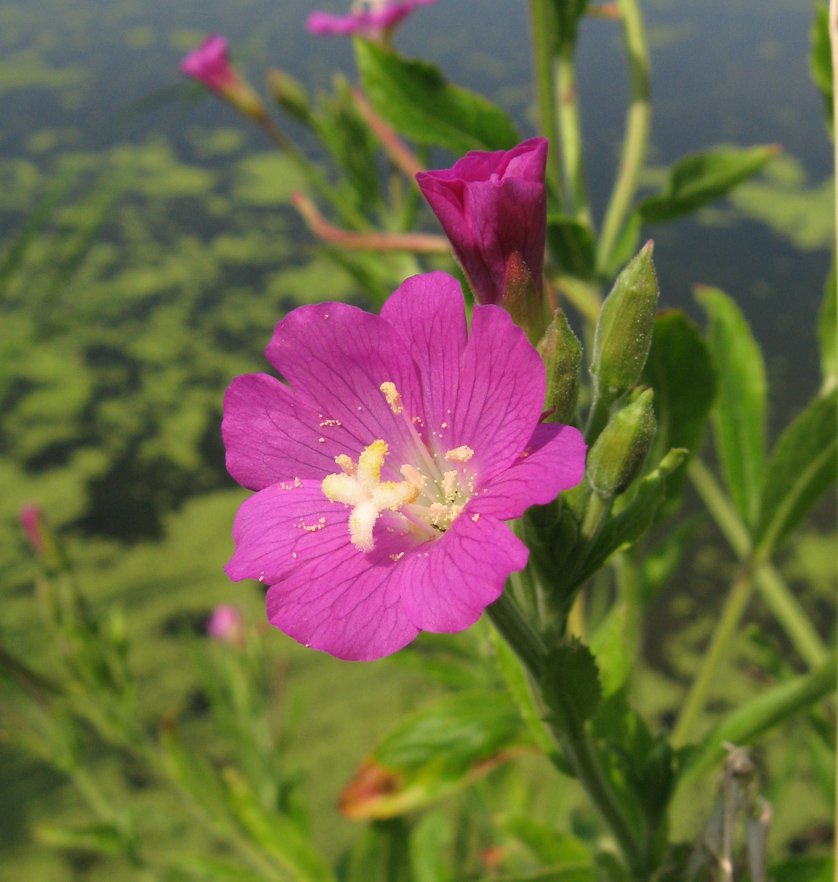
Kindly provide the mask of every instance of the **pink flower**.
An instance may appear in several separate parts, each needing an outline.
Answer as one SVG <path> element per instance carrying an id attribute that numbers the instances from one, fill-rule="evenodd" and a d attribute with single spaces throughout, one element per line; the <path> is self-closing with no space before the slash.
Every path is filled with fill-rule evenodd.
<path id="1" fill-rule="evenodd" d="M 38 555 L 43 554 L 45 546 L 43 534 L 43 513 L 40 507 L 34 503 L 30 503 L 23 506 L 19 513 L 19 518 L 28 540 L 34 552 Z"/>
<path id="2" fill-rule="evenodd" d="M 225 570 L 234 581 L 253 577 L 268 585 L 267 611 L 270 622 L 300 642 L 345 659 L 374 659 L 393 653 L 414 639 L 419 631 L 452 632 L 469 627 L 502 592 L 508 574 L 525 567 L 529 551 L 503 522 L 520 516 L 529 505 L 546 503 L 583 478 L 585 444 L 575 428 L 539 422 L 545 395 L 545 369 L 537 352 L 502 309 L 476 306 L 469 336 L 460 285 L 445 273 L 412 276 L 392 295 L 378 317 L 341 303 L 299 307 L 278 323 L 266 356 L 294 389 L 263 373 L 237 378 L 225 394 L 223 429 L 229 473 L 241 484 L 258 492 L 240 506 L 233 529 L 235 552 Z"/>
<path id="3" fill-rule="evenodd" d="M 494 152 L 471 151 L 451 168 L 417 174 L 416 180 L 452 244 L 454 252 L 468 279 L 475 297 L 481 303 L 501 304 L 510 260 L 516 252 L 530 273 L 537 291 L 541 294 L 546 231 L 546 194 L 544 182 L 548 143 L 546 138 L 533 138 L 518 145 L 511 150 Z"/>
<path id="4" fill-rule="evenodd" d="M 417 7 L 432 4 L 436 0 L 379 0 L 367 0 L 353 5 L 353 11 L 344 17 L 322 12 L 314 12 L 309 15 L 306 24 L 307 29 L 315 35 L 322 36 L 337 34 L 342 35 L 357 35 L 370 39 L 378 39 L 390 32 L 404 19 L 413 13 Z"/>
<path id="5" fill-rule="evenodd" d="M 242 638 L 242 629 L 243 621 L 241 613 L 233 606 L 225 604 L 219 604 L 214 610 L 206 626 L 206 633 L 213 638 L 227 642 L 240 643 Z"/>
<path id="6" fill-rule="evenodd" d="M 243 113 L 259 120 L 264 119 L 266 112 L 261 100 L 251 87 L 230 63 L 227 40 L 221 35 L 211 35 L 201 45 L 186 56 L 181 62 L 180 69 L 182 73 L 200 82 L 212 91 L 218 94 Z"/>

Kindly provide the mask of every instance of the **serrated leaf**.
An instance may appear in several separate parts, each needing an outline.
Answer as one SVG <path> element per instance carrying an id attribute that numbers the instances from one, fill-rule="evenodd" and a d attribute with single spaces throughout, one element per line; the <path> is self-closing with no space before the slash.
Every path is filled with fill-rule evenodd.
<path id="1" fill-rule="evenodd" d="M 526 728 L 517 707 L 508 693 L 497 691 L 477 691 L 456 694 L 416 712 L 401 723 L 361 764 L 339 798 L 339 809 L 348 817 L 360 820 L 394 817 L 431 803 L 464 786 L 526 747 Z"/>
<path id="2" fill-rule="evenodd" d="M 838 389 L 829 394 L 815 399 L 786 429 L 777 442 L 765 470 L 765 483 L 758 521 L 754 534 L 754 542 L 758 549 L 767 556 L 786 541 L 816 503 L 835 481 L 838 470 Z"/>
<path id="3" fill-rule="evenodd" d="M 823 298 L 819 312 L 817 330 L 820 354 L 821 370 L 824 387 L 828 389 L 838 385 L 838 345 L 836 341 L 838 337 L 838 291 L 836 291 L 836 262 L 833 254 L 830 270 L 825 286 Z"/>
<path id="4" fill-rule="evenodd" d="M 569 215 L 551 214 L 547 222 L 547 242 L 552 256 L 564 271 L 581 278 L 590 278 L 594 271 L 596 247 L 596 241 L 590 226 Z"/>
<path id="5" fill-rule="evenodd" d="M 240 824 L 261 847 L 275 858 L 291 877 L 299 882 L 336 882 L 335 874 L 316 850 L 309 839 L 292 819 L 279 813 L 270 813 L 265 810 L 243 777 L 230 767 L 224 774 L 230 808 Z"/>
<path id="6" fill-rule="evenodd" d="M 832 127 L 834 110 L 833 99 L 833 79 L 831 42 L 829 32 L 829 12 L 827 3 L 819 2 L 815 8 L 815 13 L 811 33 L 810 71 L 813 80 L 822 95 L 824 112 L 828 126 Z"/>
<path id="7" fill-rule="evenodd" d="M 542 679 L 542 693 L 556 723 L 563 731 L 576 731 L 584 722 L 596 714 L 602 695 L 598 668 L 594 657 L 589 648 L 575 638 L 569 644 L 552 648 L 548 654 Z"/>
<path id="8" fill-rule="evenodd" d="M 718 289 L 702 287 L 696 290 L 696 296 L 709 315 L 708 340 L 715 365 L 718 384 L 718 394 L 713 412 L 716 446 L 729 491 L 746 525 L 753 527 L 757 516 L 764 472 L 765 448 L 765 422 L 767 387 L 763 357 L 743 313 L 730 297 Z"/>
<path id="9" fill-rule="evenodd" d="M 648 460 L 649 464 L 657 464 L 666 452 L 674 448 L 682 448 L 688 451 L 682 464 L 667 480 L 667 495 L 670 499 L 680 494 L 686 480 L 686 467 L 690 458 L 699 451 L 716 394 L 716 376 L 710 352 L 696 325 L 680 309 L 659 313 L 656 319 L 649 356 L 641 378 L 642 383 L 655 389 L 654 406 L 657 429 L 654 446 Z"/>
<path id="10" fill-rule="evenodd" d="M 505 112 L 483 97 L 447 82 L 436 67 L 425 61 L 404 58 L 370 41 L 355 39 L 356 58 L 364 91 L 378 114 L 398 131 L 420 143 L 440 146 L 459 154 L 472 150 L 508 150 L 520 142 L 521 138 L 513 122 Z"/>
<path id="11" fill-rule="evenodd" d="M 776 144 L 748 148 L 720 147 L 687 156 L 678 161 L 669 173 L 669 180 L 663 191 L 642 201 L 638 209 L 643 223 L 661 223 L 686 215 L 726 195 L 738 185 L 759 171 L 778 151 Z"/>
<path id="12" fill-rule="evenodd" d="M 573 577 L 575 585 L 581 584 L 603 566 L 611 555 L 622 547 L 636 541 L 651 527 L 655 513 L 659 505 L 664 501 L 666 493 L 666 479 L 681 463 L 686 452 L 682 450 L 671 450 L 663 460 L 655 471 L 638 482 L 636 495 L 630 504 L 619 513 L 607 521 L 582 564 L 581 568 Z"/>

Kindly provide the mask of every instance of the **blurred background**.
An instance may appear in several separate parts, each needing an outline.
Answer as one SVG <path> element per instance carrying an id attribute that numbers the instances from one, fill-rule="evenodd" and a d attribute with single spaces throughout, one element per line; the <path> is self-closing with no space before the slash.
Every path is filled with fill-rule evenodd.
<path id="1" fill-rule="evenodd" d="M 24 503 L 37 502 L 67 537 L 79 580 L 95 607 L 121 609 L 129 632 L 142 712 L 148 720 L 183 712 L 200 734 L 204 700 L 190 665 L 190 634 L 199 634 L 217 602 L 234 603 L 255 623 L 264 617 L 262 594 L 251 583 L 231 584 L 224 575 L 234 511 L 245 495 L 226 475 L 219 429 L 223 391 L 234 375 L 266 368 L 262 355 L 275 322 L 294 305 L 339 297 L 364 305 L 353 279 L 324 258 L 288 202 L 303 182 L 263 135 L 177 72 L 179 59 L 211 32 L 228 36 L 235 61 L 261 92 L 266 67 L 283 67 L 314 91 L 328 89 L 336 68 L 355 78 L 349 40 L 315 38 L 304 31 L 305 16 L 316 7 L 339 11 L 343 3 L 306 0 L 17 0 L 0 6 L 0 643 L 37 666 L 49 650 L 31 597 L 35 568 L 17 516 Z M 728 201 L 654 231 L 662 306 L 681 307 L 700 319 L 691 294 L 694 283 L 716 285 L 737 298 L 767 356 L 773 438 L 819 386 L 815 325 L 833 237 L 831 147 L 807 64 L 813 5 L 807 0 L 648 0 L 644 5 L 652 46 L 653 128 L 648 187 L 661 186 L 664 169 L 681 155 L 718 143 L 783 145 L 783 153 Z M 315 839 L 333 857 L 356 833 L 334 808 L 337 792 L 371 744 L 402 713 L 443 690 L 416 670 L 409 652 L 377 664 L 347 664 L 300 648 L 276 631 L 268 636 L 276 661 L 276 713 L 287 727 L 287 758 L 306 782 Z M 487 95 L 511 112 L 527 137 L 535 132 L 526 4 L 492 0 L 442 0 L 416 14 L 396 37 L 403 54 L 429 57 L 453 80 Z M 5 742 L 9 722 L 0 717 L 0 880 L 129 879 L 132 871 L 49 850 L 32 838 L 40 823 L 72 820 L 80 803 L 62 776 Z M 665 719 L 681 693 L 680 678 L 708 633 L 706 614 L 734 567 L 709 525 L 702 525 L 689 571 L 660 600 L 646 639 L 648 704 Z M 616 165 L 624 118 L 624 61 L 614 21 L 585 20 L 578 59 L 581 102 L 595 216 L 600 218 Z M 785 575 L 808 582 L 804 605 L 825 621 L 835 570 L 834 502 L 826 502 L 786 555 Z M 775 802 L 778 835 L 791 842 L 825 806 L 796 782 Z M 201 834 L 172 815 L 144 818 L 151 841 Z M 153 784 L 139 772 L 129 784 L 136 806 L 160 806 Z M 95 772 L 105 780 L 120 773 L 104 750 Z M 680 622 L 678 643 L 661 638 L 672 620 Z M 432 154 L 432 168 L 450 164 L 452 156 Z"/>

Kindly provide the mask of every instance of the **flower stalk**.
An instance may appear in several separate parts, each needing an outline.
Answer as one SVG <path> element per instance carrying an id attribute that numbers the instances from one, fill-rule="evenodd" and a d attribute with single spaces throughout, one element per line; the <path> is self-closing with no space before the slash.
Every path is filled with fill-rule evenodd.
<path id="1" fill-rule="evenodd" d="M 588 201 L 583 156 L 581 125 L 577 95 L 577 86 L 574 53 L 575 46 L 571 43 L 564 43 L 559 48 L 555 63 L 555 89 L 559 123 L 564 173 L 567 184 L 570 210 L 579 221 L 590 226 L 592 222 Z"/>
<path id="2" fill-rule="evenodd" d="M 550 0 L 531 0 L 530 11 L 535 87 L 541 132 L 550 141 L 546 174 L 547 181 L 555 196 L 559 210 L 563 207 L 563 178 L 559 143 L 553 63 L 553 50 L 555 39 L 555 25 Z"/>

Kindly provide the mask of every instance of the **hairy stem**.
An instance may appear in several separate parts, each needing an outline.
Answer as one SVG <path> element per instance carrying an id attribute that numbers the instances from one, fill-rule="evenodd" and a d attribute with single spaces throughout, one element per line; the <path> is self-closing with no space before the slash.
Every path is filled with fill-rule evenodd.
<path id="1" fill-rule="evenodd" d="M 602 273 L 608 265 L 631 207 L 637 188 L 638 177 L 644 163 L 648 145 L 651 116 L 650 87 L 650 63 L 645 28 L 638 0 L 617 0 L 623 22 L 629 73 L 630 103 L 627 115 L 626 130 L 620 164 L 612 193 L 606 211 L 598 245 L 597 270 Z"/>
<path id="2" fill-rule="evenodd" d="M 531 33 L 533 52 L 533 66 L 538 112 L 541 132 L 550 141 L 546 177 L 555 194 L 560 211 L 563 206 L 563 179 L 559 147 L 553 67 L 553 52 L 555 36 L 555 25 L 550 0 L 531 0 L 530 5 Z"/>

